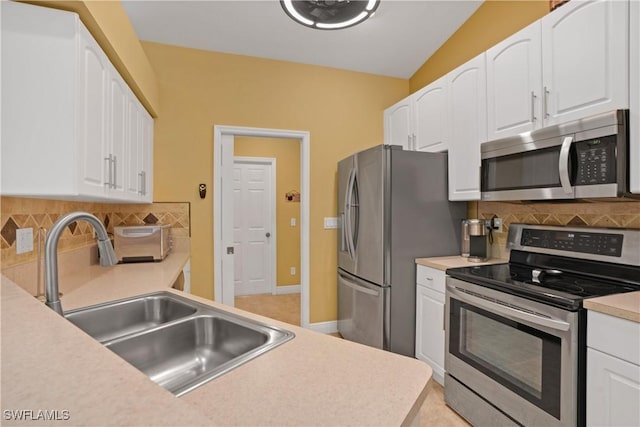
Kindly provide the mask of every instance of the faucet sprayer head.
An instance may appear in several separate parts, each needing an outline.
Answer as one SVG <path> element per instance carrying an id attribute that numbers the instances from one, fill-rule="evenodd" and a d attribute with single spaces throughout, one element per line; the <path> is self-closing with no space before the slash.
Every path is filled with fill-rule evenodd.
<path id="1" fill-rule="evenodd" d="M 117 258 L 110 240 L 108 239 L 106 240 L 98 240 L 98 246 L 100 261 L 101 266 L 111 266 L 117 264 Z"/>

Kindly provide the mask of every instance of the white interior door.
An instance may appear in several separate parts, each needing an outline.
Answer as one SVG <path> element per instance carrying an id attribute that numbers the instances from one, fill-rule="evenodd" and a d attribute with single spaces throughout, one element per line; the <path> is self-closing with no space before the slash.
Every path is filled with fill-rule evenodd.
<path id="1" fill-rule="evenodd" d="M 235 295 L 245 295 L 275 293 L 275 205 L 274 193 L 275 159 L 259 158 L 234 157 L 233 180 L 234 225 L 233 230 L 235 259 L 234 264 L 234 285 Z"/>

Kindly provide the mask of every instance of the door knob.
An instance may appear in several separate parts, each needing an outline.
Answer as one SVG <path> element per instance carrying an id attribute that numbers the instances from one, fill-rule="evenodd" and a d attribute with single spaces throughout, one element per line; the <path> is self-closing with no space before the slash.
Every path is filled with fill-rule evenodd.
<path id="1" fill-rule="evenodd" d="M 266 236 L 268 239 L 271 235 L 271 233 L 269 232 L 268 233 L 267 231 Z"/>

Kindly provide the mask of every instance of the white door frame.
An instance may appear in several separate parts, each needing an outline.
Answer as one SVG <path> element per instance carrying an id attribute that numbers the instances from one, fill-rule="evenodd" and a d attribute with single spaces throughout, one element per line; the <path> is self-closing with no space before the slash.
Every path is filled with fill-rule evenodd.
<path id="1" fill-rule="evenodd" d="M 213 157 L 214 171 L 214 192 L 213 197 L 214 227 L 213 231 L 214 249 L 214 298 L 216 302 L 234 306 L 233 291 L 233 275 L 223 275 L 223 268 L 229 268 L 229 259 L 232 273 L 233 262 L 232 255 L 228 255 L 223 240 L 223 211 L 226 218 L 233 218 L 233 203 L 222 203 L 223 197 L 223 190 L 222 179 L 232 179 L 232 172 L 233 142 L 235 136 L 266 138 L 289 139 L 298 140 L 300 144 L 300 183 L 301 187 L 300 206 L 300 215 L 301 281 L 301 327 L 309 328 L 309 283 L 310 271 L 309 267 L 310 227 L 309 191 L 310 187 L 310 132 L 304 131 L 214 125 Z"/>
<path id="2" fill-rule="evenodd" d="M 277 232 L 276 209 L 276 173 L 277 163 L 276 158 L 270 157 L 260 157 L 238 156 L 234 156 L 234 163 L 251 164 L 266 165 L 270 166 L 270 172 L 268 177 L 271 195 L 268 200 L 268 209 L 271 219 L 269 224 L 270 240 L 273 244 L 269 244 L 269 258 L 268 262 L 270 269 L 269 279 L 271 283 L 270 290 L 272 295 L 276 295 L 277 277 Z"/>

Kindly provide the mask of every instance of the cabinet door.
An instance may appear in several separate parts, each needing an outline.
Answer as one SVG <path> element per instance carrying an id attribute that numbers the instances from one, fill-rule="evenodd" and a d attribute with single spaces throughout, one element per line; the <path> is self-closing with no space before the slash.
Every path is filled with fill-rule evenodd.
<path id="1" fill-rule="evenodd" d="M 449 118 L 447 110 L 447 81 L 446 76 L 435 81 L 411 96 L 412 103 L 413 125 L 413 137 L 415 137 L 415 145 L 414 149 L 418 151 L 437 152 L 445 151 L 448 149 L 449 131 Z"/>
<path id="2" fill-rule="evenodd" d="M 487 124 L 486 109 L 486 77 L 485 54 L 483 53 L 448 74 L 449 100 L 449 111 L 451 135 L 448 160 L 449 170 L 449 200 L 453 201 L 466 200 L 480 200 L 480 144 L 486 140 L 486 128 Z"/>
<path id="3" fill-rule="evenodd" d="M 487 68 L 487 94 L 488 140 L 497 139 L 533 130 L 540 127 L 540 114 L 542 79 L 540 22 L 537 21 L 490 49 L 486 52 Z"/>
<path id="4" fill-rule="evenodd" d="M 128 137 L 129 143 L 127 147 L 126 187 L 126 192 L 129 197 L 133 199 L 140 199 L 142 191 L 142 185 L 140 172 L 141 170 L 141 164 L 140 154 L 142 149 L 141 147 L 142 123 L 138 106 L 138 102 L 132 92 L 130 92 L 127 100 L 128 128 Z"/>
<path id="5" fill-rule="evenodd" d="M 628 13 L 629 3 L 625 1 L 593 0 L 595 1 L 571 1 L 548 15 L 542 18 L 543 110 L 545 125 L 556 124 L 620 108 L 628 108 Z"/>
<path id="6" fill-rule="evenodd" d="M 587 426 L 640 426 L 640 409 L 638 405 L 640 401 L 640 366 L 616 358 L 588 347 L 587 352 Z"/>
<path id="7" fill-rule="evenodd" d="M 154 124 L 153 119 L 142 105 L 139 104 L 140 111 L 141 129 L 142 134 L 140 138 L 141 142 L 138 155 L 140 160 L 139 163 L 141 171 L 142 193 L 142 201 L 149 203 L 153 202 L 153 146 Z"/>
<path id="8" fill-rule="evenodd" d="M 129 133 L 128 96 L 129 88 L 117 72 L 113 66 L 109 63 L 108 90 L 108 124 L 107 129 L 108 139 L 107 150 L 108 156 L 111 156 L 110 175 L 107 186 L 110 197 L 116 197 L 122 199 L 125 194 L 128 162 L 126 158 L 129 150 Z"/>
<path id="9" fill-rule="evenodd" d="M 630 6 L 630 109 L 630 136 L 629 141 L 630 147 L 629 151 L 630 183 L 630 192 L 640 194 L 640 1 L 631 1 Z"/>
<path id="10" fill-rule="evenodd" d="M 444 355 L 445 351 L 444 308 L 445 295 L 418 284 L 416 298 L 416 358 L 424 361 L 431 366 L 433 373 L 433 378 L 442 385 L 444 380 Z"/>
<path id="11" fill-rule="evenodd" d="M 80 185 L 82 193 L 106 197 L 107 191 L 106 185 L 109 181 L 109 162 L 106 158 L 109 154 L 107 148 L 107 86 L 108 70 L 106 57 L 95 41 L 84 27 L 80 25 L 80 68 L 79 97 L 80 101 L 79 138 L 78 142 Z"/>
<path id="12" fill-rule="evenodd" d="M 411 136 L 411 129 L 410 122 L 411 118 L 410 109 L 410 98 L 406 98 L 385 110 L 384 115 L 384 128 L 385 134 L 384 143 L 388 145 L 401 145 L 406 150 L 414 149 Z"/>

